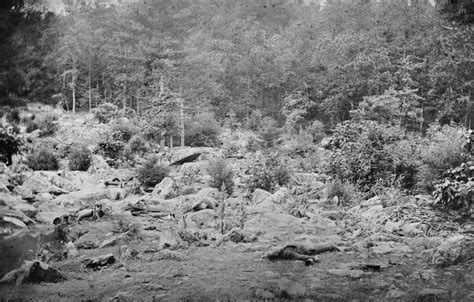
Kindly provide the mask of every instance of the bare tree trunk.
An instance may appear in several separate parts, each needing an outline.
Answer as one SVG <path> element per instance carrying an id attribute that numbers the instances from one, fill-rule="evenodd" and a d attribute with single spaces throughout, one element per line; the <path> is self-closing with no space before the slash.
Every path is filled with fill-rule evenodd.
<path id="1" fill-rule="evenodd" d="M 92 105 L 91 84 L 91 56 L 90 51 L 89 49 L 88 60 L 89 65 L 88 68 L 88 84 L 89 92 L 88 90 L 89 104 L 89 113 L 91 110 Z"/>
<path id="2" fill-rule="evenodd" d="M 76 106 L 76 88 L 75 90 L 76 82 L 76 60 L 73 59 L 73 64 L 72 81 L 72 87 L 73 101 L 73 105 L 72 110 L 73 114 L 75 114 Z"/>
<path id="3" fill-rule="evenodd" d="M 173 136 L 171 133 L 169 137 L 170 145 L 170 150 L 174 149 L 173 148 Z"/>
<path id="4" fill-rule="evenodd" d="M 165 141 L 166 131 L 162 131 L 161 133 L 160 140 L 160 145 L 161 151 L 164 151 L 165 143 Z"/>
<path id="5" fill-rule="evenodd" d="M 181 147 L 184 147 L 185 145 L 185 136 L 184 119 L 184 98 L 182 94 L 182 90 L 181 88 L 180 112 L 180 116 L 181 122 L 180 120 L 181 132 Z"/>

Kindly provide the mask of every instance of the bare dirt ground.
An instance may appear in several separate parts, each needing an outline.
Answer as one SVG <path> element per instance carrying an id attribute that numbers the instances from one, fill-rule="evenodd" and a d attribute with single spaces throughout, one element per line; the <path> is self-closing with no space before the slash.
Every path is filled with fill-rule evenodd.
<path id="1" fill-rule="evenodd" d="M 53 263 L 68 279 L 59 283 L 24 284 L 19 286 L 9 285 L 0 285 L 0 301 L 163 301 L 186 300 L 200 301 L 219 300 L 283 300 L 288 299 L 334 301 L 474 301 L 474 263 L 466 263 L 437 270 L 427 263 L 426 256 L 419 254 L 397 257 L 389 256 L 370 258 L 352 251 L 332 252 L 321 254 L 321 262 L 309 267 L 299 261 L 270 261 L 261 257 L 269 245 L 261 243 L 238 243 L 226 242 L 218 246 L 191 246 L 187 249 L 157 251 L 154 241 L 145 239 L 130 243 L 139 254 L 136 258 L 117 262 L 98 271 L 85 269 L 81 261 L 86 257 L 110 253 L 119 254 L 119 247 L 83 250 L 79 258 Z M 382 266 L 363 266 L 376 263 Z"/>

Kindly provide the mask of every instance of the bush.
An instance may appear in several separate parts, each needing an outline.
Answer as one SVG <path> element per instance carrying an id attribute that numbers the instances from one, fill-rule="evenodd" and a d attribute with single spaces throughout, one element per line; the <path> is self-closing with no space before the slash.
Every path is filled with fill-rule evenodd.
<path id="1" fill-rule="evenodd" d="M 6 120 L 11 124 L 17 125 L 19 124 L 21 119 L 20 118 L 20 112 L 18 108 L 13 108 L 15 109 L 11 109 L 6 115 Z"/>
<path id="2" fill-rule="evenodd" d="M 113 125 L 111 130 L 112 136 L 123 141 L 125 143 L 129 141 L 133 136 L 138 134 L 140 130 L 138 127 L 130 124 L 118 123 L 117 123 Z"/>
<path id="3" fill-rule="evenodd" d="M 326 147 L 331 151 L 329 157 L 324 166 L 325 172 L 337 179 L 343 179 L 355 185 L 362 191 L 368 191 L 380 180 L 386 180 L 390 179 L 394 173 L 394 162 L 391 156 L 391 147 L 394 142 L 400 141 L 403 136 L 402 129 L 388 125 L 378 124 L 377 122 L 367 121 L 357 122 L 347 121 L 337 126 L 331 139 Z"/>
<path id="4" fill-rule="evenodd" d="M 263 117 L 263 115 L 260 110 L 255 110 L 251 112 L 247 119 L 246 123 L 246 127 L 251 130 L 253 131 L 257 131 L 260 130 L 261 125 Z"/>
<path id="5" fill-rule="evenodd" d="M 99 105 L 95 110 L 94 114 L 95 118 L 100 122 L 98 123 L 109 123 L 113 118 L 117 116 L 118 112 L 118 107 L 115 105 L 111 103 L 106 103 Z"/>
<path id="6" fill-rule="evenodd" d="M 312 136 L 313 142 L 313 143 L 317 144 L 321 142 L 321 141 L 325 136 L 324 128 L 324 124 L 320 121 L 318 120 L 314 120 L 308 128 L 307 131 Z"/>
<path id="7" fill-rule="evenodd" d="M 99 142 L 94 152 L 114 160 L 119 158 L 125 146 L 124 141 L 120 132 L 114 133 L 107 133 L 105 137 Z"/>
<path id="8" fill-rule="evenodd" d="M 12 155 L 19 153 L 23 144 L 20 138 L 11 131 L 3 127 L 0 127 L 0 161 L 4 162 L 8 166 L 12 164 Z"/>
<path id="9" fill-rule="evenodd" d="M 150 187 L 154 187 L 156 184 L 160 183 L 163 179 L 169 175 L 169 171 L 168 167 L 159 164 L 155 158 L 150 158 L 145 162 L 144 166 L 139 168 L 137 172 L 138 172 L 138 179 L 142 185 Z"/>
<path id="10" fill-rule="evenodd" d="M 59 169 L 59 162 L 56 155 L 52 152 L 45 148 L 40 148 L 27 156 L 26 163 L 28 167 L 34 170 L 41 170 L 54 171 Z"/>
<path id="11" fill-rule="evenodd" d="M 459 126 L 447 125 L 441 127 L 438 125 L 434 125 L 429 128 L 426 141 L 427 141 L 421 148 L 421 155 L 422 165 L 417 177 L 422 188 L 430 192 L 434 189 L 433 183 L 442 177 L 443 172 L 451 168 L 457 167 L 468 160 L 468 155 L 465 151 L 467 131 L 465 128 Z"/>
<path id="12" fill-rule="evenodd" d="M 58 117 L 52 114 L 49 114 L 42 118 L 30 119 L 26 121 L 26 132 L 29 133 L 39 129 L 40 131 L 40 137 L 52 136 L 58 129 L 57 121 Z"/>
<path id="13" fill-rule="evenodd" d="M 340 181 L 342 180 L 336 179 L 326 183 L 326 187 L 327 197 L 330 200 L 334 199 L 334 197 L 337 197 L 338 203 L 338 205 L 346 204 L 350 202 L 354 196 L 355 194 L 355 188 L 350 184 L 346 182 L 344 182 Z"/>
<path id="14" fill-rule="evenodd" d="M 72 149 L 68 157 L 69 161 L 69 169 L 72 170 L 83 171 L 87 171 L 89 168 L 91 164 L 92 160 L 92 153 L 87 147 L 83 146 L 84 147 L 77 147 Z"/>
<path id="15" fill-rule="evenodd" d="M 257 138 L 253 136 L 250 136 L 247 142 L 246 149 L 251 152 L 255 152 L 262 149 L 262 142 Z"/>
<path id="16" fill-rule="evenodd" d="M 278 186 L 282 186 L 288 183 L 290 177 L 290 172 L 286 166 L 278 160 L 278 156 L 274 154 L 267 157 L 265 156 L 258 156 L 253 160 L 249 162 L 245 172 L 248 177 L 246 182 L 251 192 L 258 188 L 271 192 L 273 192 Z"/>
<path id="17" fill-rule="evenodd" d="M 265 117 L 262 122 L 261 129 L 259 133 L 264 143 L 264 147 L 269 148 L 273 147 L 276 140 L 280 135 L 281 131 L 278 127 L 276 121 L 270 117 Z"/>
<path id="18" fill-rule="evenodd" d="M 134 153 L 143 154 L 149 151 L 149 147 L 148 144 L 144 138 L 143 138 L 139 135 L 133 135 L 128 142 L 128 148 L 129 146 L 131 152 Z"/>
<path id="19" fill-rule="evenodd" d="M 232 195 L 233 191 L 234 182 L 233 181 L 233 172 L 227 167 L 226 162 L 222 159 L 220 159 L 210 163 L 208 169 L 209 174 L 212 178 L 211 184 L 210 182 L 211 187 L 216 188 L 221 191 L 223 183 L 224 184 L 227 195 Z"/>
<path id="20" fill-rule="evenodd" d="M 456 210 L 468 215 L 472 214 L 474 201 L 474 162 L 462 163 L 459 167 L 449 169 L 443 173 L 444 179 L 436 184 L 433 194 L 435 199 L 435 203 L 445 208 Z"/>
<path id="21" fill-rule="evenodd" d="M 207 113 L 201 113 L 192 118 L 186 125 L 185 136 L 185 141 L 186 145 L 200 147 L 215 147 L 220 145 L 220 142 L 218 136 L 220 133 L 220 127 L 215 119 L 213 114 Z"/>

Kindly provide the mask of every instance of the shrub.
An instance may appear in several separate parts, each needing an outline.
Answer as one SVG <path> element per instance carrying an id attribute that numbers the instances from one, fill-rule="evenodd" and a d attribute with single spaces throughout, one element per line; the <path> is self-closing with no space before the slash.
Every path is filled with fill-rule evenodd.
<path id="1" fill-rule="evenodd" d="M 403 137 L 403 132 L 400 128 L 369 121 L 356 122 L 348 121 L 337 126 L 332 137 L 326 147 L 331 151 L 328 159 L 324 165 L 325 171 L 336 179 L 343 179 L 355 185 L 362 191 L 369 191 L 380 179 L 385 180 L 391 178 L 393 173 L 393 160 L 391 156 L 391 150 L 389 146 Z"/>
<path id="2" fill-rule="evenodd" d="M 457 167 L 468 160 L 468 156 L 465 151 L 466 138 L 467 134 L 467 130 L 463 127 L 451 125 L 446 125 L 442 127 L 438 125 L 434 125 L 429 128 L 427 136 L 427 142 L 421 148 L 421 155 L 422 165 L 418 174 L 418 179 L 422 188 L 428 191 L 432 191 L 434 189 L 433 184 L 435 181 L 441 178 L 444 171 L 451 168 Z"/>
<path id="3" fill-rule="evenodd" d="M 42 118 L 30 119 L 26 121 L 26 132 L 29 133 L 39 129 L 40 131 L 40 137 L 52 136 L 57 130 L 58 128 L 57 121 L 58 117 L 52 114 L 49 114 Z"/>
<path id="4" fill-rule="evenodd" d="M 155 158 L 150 158 L 145 162 L 144 166 L 139 168 L 137 172 L 138 172 L 138 179 L 142 185 L 152 187 L 159 183 L 166 177 L 169 175 L 169 170 L 166 166 L 159 164 Z"/>
<path id="5" fill-rule="evenodd" d="M 258 188 L 271 192 L 272 192 L 279 186 L 283 186 L 289 181 L 289 177 L 290 173 L 286 165 L 285 165 L 278 160 L 278 156 L 274 154 L 267 157 L 265 156 L 258 156 L 253 160 L 249 162 L 247 167 L 245 173 L 248 177 L 246 182 L 251 192 Z"/>
<path id="6" fill-rule="evenodd" d="M 34 170 L 42 170 L 53 171 L 59 169 L 59 162 L 56 155 L 52 152 L 45 148 L 40 148 L 27 156 L 26 163 L 28 167 Z"/>
<path id="7" fill-rule="evenodd" d="M 20 112 L 18 108 L 14 108 L 9 111 L 8 112 L 6 115 L 6 119 L 10 124 L 14 124 L 15 125 L 19 124 L 21 119 L 20 118 Z"/>
<path id="8" fill-rule="evenodd" d="M 133 135 L 128 142 L 128 148 L 129 146 L 131 152 L 141 154 L 145 153 L 149 151 L 149 147 L 148 144 L 144 138 L 143 138 L 139 135 Z"/>
<path id="9" fill-rule="evenodd" d="M 124 117 L 128 119 L 133 119 L 137 118 L 137 115 L 135 110 L 129 107 L 125 107 L 125 108 L 119 111 L 118 110 L 118 115 L 122 117 Z"/>
<path id="10" fill-rule="evenodd" d="M 338 205 L 346 204 L 350 202 L 354 196 L 355 194 L 355 189 L 350 183 L 344 182 L 338 179 L 336 179 L 326 183 L 326 187 L 327 197 L 330 200 L 334 199 L 334 197 L 337 197 L 338 201 Z"/>
<path id="11" fill-rule="evenodd" d="M 278 127 L 276 121 L 270 117 L 265 117 L 262 121 L 261 129 L 259 133 L 263 141 L 266 148 L 270 148 L 273 147 L 276 140 L 279 136 L 281 132 L 281 131 Z"/>
<path id="12" fill-rule="evenodd" d="M 226 193 L 230 195 L 233 193 L 233 184 L 234 186 L 233 177 L 233 173 L 228 167 L 223 159 L 219 159 L 210 163 L 208 169 L 209 174 L 212 178 L 210 185 L 214 188 L 221 190 L 223 184 L 225 187 Z"/>
<path id="13" fill-rule="evenodd" d="M 260 110 L 255 110 L 251 112 L 246 121 L 246 127 L 251 130 L 253 131 L 257 131 L 260 130 L 261 125 L 263 117 L 263 115 Z"/>
<path id="14" fill-rule="evenodd" d="M 474 162 L 468 162 L 462 164 L 458 167 L 446 170 L 443 174 L 444 178 L 435 185 L 435 189 L 433 195 L 435 199 L 435 203 L 445 208 L 457 210 L 464 214 L 472 214 L 474 199 Z"/>
<path id="15" fill-rule="evenodd" d="M 185 140 L 186 144 L 190 146 L 194 146 L 215 147 L 220 145 L 220 142 L 218 136 L 220 132 L 220 128 L 219 125 L 215 119 L 213 114 L 207 113 L 201 113 L 192 118 L 187 124 L 186 122 Z"/>
<path id="16" fill-rule="evenodd" d="M 324 128 L 324 124 L 320 121 L 318 120 L 314 120 L 308 128 L 307 131 L 312 136 L 313 142 L 317 144 L 321 142 L 321 141 L 325 136 Z"/>
<path id="17" fill-rule="evenodd" d="M 112 136 L 125 142 L 128 142 L 133 136 L 138 134 L 140 129 L 136 126 L 130 124 L 118 123 L 117 123 L 113 125 L 111 130 Z"/>
<path id="18" fill-rule="evenodd" d="M 259 150 L 262 149 L 262 142 L 257 138 L 253 136 L 250 136 L 247 142 L 246 148 L 248 150 L 246 151 L 255 152 Z"/>
<path id="19" fill-rule="evenodd" d="M 12 164 L 12 155 L 19 153 L 23 144 L 20 138 L 11 131 L 3 127 L 0 127 L 0 161 L 4 162 L 8 166 Z"/>
<path id="20" fill-rule="evenodd" d="M 92 153 L 87 147 L 83 146 L 84 147 L 79 147 L 73 148 L 69 154 L 68 158 L 69 160 L 69 170 L 87 171 L 89 168 L 91 164 L 92 160 Z"/>
<path id="21" fill-rule="evenodd" d="M 105 137 L 100 141 L 95 149 L 95 153 L 102 155 L 111 159 L 118 159 L 122 152 L 125 146 L 125 144 L 120 132 L 114 133 L 107 133 Z"/>
<path id="22" fill-rule="evenodd" d="M 117 116 L 118 112 L 118 110 L 117 106 L 111 103 L 106 103 L 99 105 L 95 110 L 94 114 L 95 118 L 100 122 L 98 123 L 109 123 L 113 118 Z"/>

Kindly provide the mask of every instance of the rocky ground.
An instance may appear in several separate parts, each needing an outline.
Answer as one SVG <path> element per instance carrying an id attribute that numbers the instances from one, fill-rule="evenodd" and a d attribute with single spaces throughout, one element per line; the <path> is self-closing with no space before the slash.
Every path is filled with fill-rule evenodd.
<path id="1" fill-rule="evenodd" d="M 258 189 L 248 197 L 237 178 L 235 194 L 225 199 L 225 208 L 222 213 L 222 196 L 217 190 L 209 187 L 206 167 L 209 160 L 221 156 L 220 150 L 209 148 L 178 148 L 171 152 L 160 154 L 165 161 L 172 162 L 193 153 L 202 153 L 197 161 L 172 168 L 172 173 L 150 192 L 137 194 L 135 174 L 132 169 L 112 169 L 97 155 L 89 171 L 24 172 L 25 182 L 20 186 L 13 186 L 12 179 L 16 172 L 4 167 L 0 183 L 0 275 L 3 279 L 0 285 L 0 301 L 142 301 L 248 299 L 301 299 L 331 301 L 397 300 L 402 301 L 474 301 L 474 228 L 472 222 L 458 221 L 456 216 L 434 210 L 428 196 L 405 196 L 394 191 L 366 200 L 354 206 L 339 206 L 322 198 L 308 199 L 302 205 L 288 188 L 281 188 L 274 194 Z M 266 256 L 272 248 L 294 242 L 327 243 L 338 247 L 340 251 L 329 251 L 319 255 L 319 262 L 310 265 L 294 260 L 269 260 Z M 324 190 L 324 184 L 315 173 L 296 173 L 295 183 L 310 185 L 314 190 Z M 186 194 L 179 191 L 180 180 L 191 171 L 198 171 L 200 176 Z M 68 128 L 82 134 L 87 123 L 69 122 Z M 232 166 L 237 169 L 245 159 L 233 158 Z M 223 219 L 225 226 L 224 235 L 219 230 Z"/>

